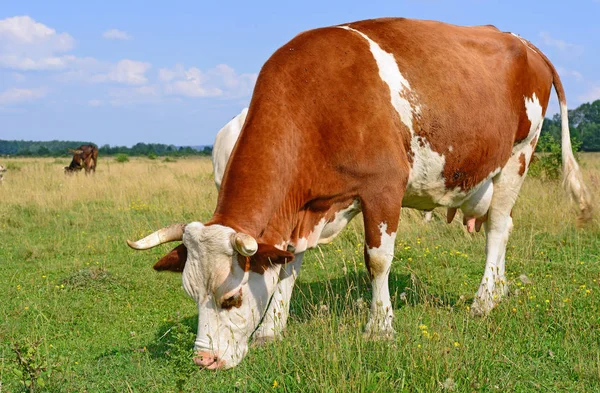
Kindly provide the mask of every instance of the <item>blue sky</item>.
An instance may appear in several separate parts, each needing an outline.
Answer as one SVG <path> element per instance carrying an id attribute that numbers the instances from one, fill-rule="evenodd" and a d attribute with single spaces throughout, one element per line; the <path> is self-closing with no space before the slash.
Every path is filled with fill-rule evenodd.
<path id="1" fill-rule="evenodd" d="M 131 145 L 139 142 L 184 145 L 212 144 L 217 131 L 248 103 L 256 76 L 265 60 L 279 47 L 298 33 L 308 29 L 381 16 L 398 16 L 437 20 L 464 25 L 493 24 L 502 30 L 518 33 L 533 42 L 554 62 L 565 85 L 569 108 L 600 98 L 600 0 L 528 2 L 524 1 L 445 1 L 441 0 L 379 1 L 322 1 L 305 0 L 297 2 L 273 1 L 216 2 L 172 0 L 167 2 L 112 0 L 96 1 L 0 0 L 0 139 L 51 140 L 87 140 L 98 144 Z M 556 113 L 557 105 L 554 97 L 549 110 Z"/>

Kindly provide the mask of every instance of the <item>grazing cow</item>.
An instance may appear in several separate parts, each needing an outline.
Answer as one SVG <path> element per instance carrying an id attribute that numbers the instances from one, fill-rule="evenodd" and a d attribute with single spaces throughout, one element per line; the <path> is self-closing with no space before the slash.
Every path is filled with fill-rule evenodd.
<path id="1" fill-rule="evenodd" d="M 553 84 L 559 98 L 562 120 L 562 150 L 564 185 L 575 199 L 584 219 L 591 217 L 591 200 L 571 150 L 565 94 L 557 72 L 548 59 L 528 41 L 490 26 L 462 27 L 437 22 L 402 19 L 374 19 L 302 32 L 274 53 L 260 71 L 244 125 L 225 172 L 215 212 L 207 223 L 174 224 L 128 245 L 139 250 L 170 241 L 184 241 L 154 265 L 157 270 L 181 271 L 184 290 L 197 302 L 199 314 L 195 363 L 208 369 L 235 367 L 247 353 L 250 336 L 259 341 L 279 336 L 287 323 L 290 295 L 306 249 L 330 242 L 360 210 L 363 214 L 365 237 L 364 257 L 372 285 L 371 313 L 364 334 L 387 337 L 393 335 L 393 314 L 388 282 L 401 206 L 427 210 L 440 206 L 462 210 L 467 220 L 486 218 L 486 260 L 484 274 L 472 307 L 474 314 L 487 314 L 506 292 L 505 249 L 513 224 L 510 214 L 532 158 Z"/>
<path id="2" fill-rule="evenodd" d="M 234 147 L 246 118 L 248 108 L 244 108 L 241 113 L 236 116 L 229 122 L 217 133 L 213 147 L 212 154 L 212 158 L 214 179 L 217 189 L 219 190 L 228 160 Z"/>
<path id="3" fill-rule="evenodd" d="M 7 168 L 1 165 L 0 166 L 0 185 L 2 185 L 4 180 L 3 178 L 4 172 L 6 172 Z"/>
<path id="4" fill-rule="evenodd" d="M 82 145 L 76 149 L 69 149 L 69 153 L 73 154 L 73 158 L 69 166 L 64 167 L 65 174 L 71 174 L 81 170 L 81 169 L 85 169 L 86 176 L 92 171 L 95 173 L 97 163 L 98 153 L 98 148 L 92 144 Z"/>

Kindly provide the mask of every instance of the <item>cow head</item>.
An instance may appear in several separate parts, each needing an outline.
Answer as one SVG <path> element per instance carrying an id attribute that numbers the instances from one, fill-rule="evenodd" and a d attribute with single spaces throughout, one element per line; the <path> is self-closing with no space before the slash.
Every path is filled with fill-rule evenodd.
<path id="1" fill-rule="evenodd" d="M 71 174 L 82 169 L 84 164 L 83 151 L 84 150 L 78 149 L 69 149 L 69 153 L 73 154 L 73 158 L 69 166 L 64 167 L 64 170 L 65 174 Z"/>
<path id="2" fill-rule="evenodd" d="M 195 342 L 195 363 L 208 369 L 230 368 L 238 364 L 247 353 L 249 339 L 258 326 L 277 285 L 280 265 L 294 260 L 293 254 L 265 244 L 260 244 L 251 236 L 222 225 L 205 225 L 195 222 L 187 225 L 177 224 L 160 230 L 136 242 L 127 241 L 131 248 L 146 249 L 169 241 L 182 240 L 183 244 L 179 245 L 155 264 L 154 269 L 159 270 L 181 271 L 183 286 L 187 294 L 196 301 L 199 314 L 197 336 Z"/>

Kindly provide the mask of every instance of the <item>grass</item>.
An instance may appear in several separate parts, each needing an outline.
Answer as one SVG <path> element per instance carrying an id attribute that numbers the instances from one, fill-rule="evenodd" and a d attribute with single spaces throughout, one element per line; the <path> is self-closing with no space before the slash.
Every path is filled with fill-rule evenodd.
<path id="1" fill-rule="evenodd" d="M 513 213 L 515 227 L 507 250 L 507 266 L 512 292 L 487 318 L 471 318 L 468 309 L 483 273 L 484 234 L 468 235 L 459 223 L 445 224 L 441 210 L 431 224 L 424 224 L 416 211 L 403 211 L 390 280 L 395 310 L 396 337 L 392 342 L 364 340 L 361 333 L 368 318 L 370 287 L 362 259 L 362 233 L 360 216 L 330 245 L 308 252 L 292 299 L 291 316 L 284 340 L 253 349 L 236 369 L 210 373 L 185 366 L 197 324 L 196 304 L 183 293 L 179 274 L 155 273 L 150 266 L 171 247 L 167 245 L 145 252 L 133 252 L 123 242 L 175 222 L 206 221 L 213 212 L 216 196 L 209 159 L 180 159 L 176 162 L 132 158 L 124 164 L 101 158 L 95 176 L 64 176 L 62 169 L 68 160 L 15 158 L 2 160 L 9 169 L 0 193 L 0 391 L 17 392 L 31 388 L 22 384 L 24 366 L 19 366 L 15 349 L 29 348 L 32 367 L 40 373 L 34 391 L 63 392 L 167 392 L 171 391 L 218 392 L 474 392 L 600 392 L 600 236 L 597 221 L 585 229 L 575 228 L 576 216 L 558 184 L 528 178 Z M 586 179 L 596 198 L 600 201 L 600 155 L 586 154 L 582 156 Z"/>

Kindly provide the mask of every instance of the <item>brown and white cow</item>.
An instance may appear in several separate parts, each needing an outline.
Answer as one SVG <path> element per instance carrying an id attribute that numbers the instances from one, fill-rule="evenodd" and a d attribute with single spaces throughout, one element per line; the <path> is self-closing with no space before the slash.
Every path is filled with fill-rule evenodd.
<path id="1" fill-rule="evenodd" d="M 71 174 L 84 168 L 86 175 L 93 171 L 95 173 L 97 163 L 98 153 L 98 148 L 92 144 L 82 145 L 76 149 L 69 149 L 69 153 L 73 154 L 73 158 L 69 166 L 64 167 L 65 174 Z"/>
<path id="2" fill-rule="evenodd" d="M 206 225 L 198 222 L 167 227 L 129 245 L 140 250 L 169 241 L 184 241 L 155 265 L 156 269 L 183 271 L 183 288 L 198 304 L 199 324 L 195 346 L 198 364 L 211 370 L 236 366 L 247 353 L 249 337 L 260 340 L 279 336 L 286 324 L 291 293 L 305 250 L 330 241 L 362 210 L 366 238 L 364 256 L 372 281 L 371 315 L 366 327 L 366 334 L 389 336 L 394 333 L 388 281 L 401 206 L 427 210 L 440 206 L 462 210 L 468 220 L 486 217 L 486 261 L 484 274 L 472 308 L 474 314 L 486 314 L 506 294 L 505 249 L 512 226 L 511 212 L 531 160 L 553 84 L 559 97 L 562 122 L 563 173 L 566 189 L 578 203 L 583 219 L 591 216 L 590 198 L 571 150 L 564 90 L 554 67 L 540 51 L 524 39 L 491 26 L 461 27 L 437 22 L 402 19 L 374 19 L 303 32 L 275 52 L 261 69 L 244 125 L 225 172 L 215 212 Z"/>

